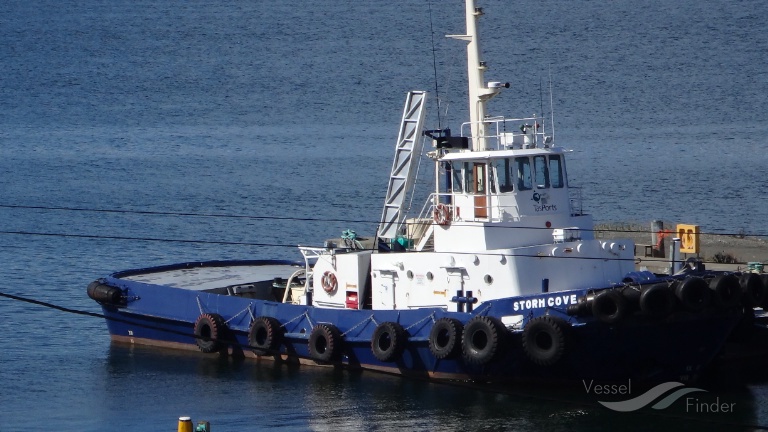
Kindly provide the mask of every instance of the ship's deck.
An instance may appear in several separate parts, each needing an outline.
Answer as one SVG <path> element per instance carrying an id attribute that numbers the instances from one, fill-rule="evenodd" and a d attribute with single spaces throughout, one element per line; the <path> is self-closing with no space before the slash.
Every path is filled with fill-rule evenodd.
<path id="1" fill-rule="evenodd" d="M 300 268 L 294 265 L 282 264 L 247 265 L 236 265 L 201 266 L 150 271 L 122 276 L 121 279 L 156 285 L 175 287 L 198 291 L 212 290 L 224 287 L 270 281 L 276 278 L 286 279 Z"/>

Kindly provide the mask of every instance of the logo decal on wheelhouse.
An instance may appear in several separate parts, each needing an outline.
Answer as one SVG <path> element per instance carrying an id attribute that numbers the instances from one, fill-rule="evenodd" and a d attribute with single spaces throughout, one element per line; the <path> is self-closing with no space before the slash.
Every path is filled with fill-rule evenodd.
<path id="1" fill-rule="evenodd" d="M 536 212 L 549 211 L 557 211 L 557 208 L 555 204 L 550 205 L 548 204 L 549 198 L 549 194 L 545 193 L 542 194 L 538 192 L 533 192 L 532 200 L 538 204 L 534 204 L 534 209 Z"/>

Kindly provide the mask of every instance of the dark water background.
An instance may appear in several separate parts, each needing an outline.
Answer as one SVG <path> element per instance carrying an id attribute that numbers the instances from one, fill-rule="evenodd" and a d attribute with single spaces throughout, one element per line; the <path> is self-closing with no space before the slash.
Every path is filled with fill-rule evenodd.
<path id="1" fill-rule="evenodd" d="M 377 2 L 75 1 L 7 0 L 0 8 L 0 292 L 26 296 L 80 310 L 99 312 L 83 291 L 88 282 L 114 270 L 192 260 L 252 258 L 297 258 L 296 243 L 316 245 L 348 228 L 372 234 L 380 213 L 405 93 L 412 89 L 435 90 L 428 1 Z M 768 206 L 765 201 L 768 128 L 768 3 L 743 1 L 487 1 L 481 29 L 489 79 L 513 83 L 491 106 L 492 114 L 549 115 L 548 79 L 552 77 L 557 142 L 574 150 L 568 162 L 572 182 L 585 187 L 585 205 L 599 222 L 660 219 L 701 224 L 703 231 L 767 234 Z M 214 430 L 505 430 L 724 429 L 723 423 L 768 425 L 768 386 L 762 378 L 722 375 L 709 394 L 737 404 L 736 414 L 690 414 L 683 421 L 669 413 L 615 414 L 605 409 L 581 388 L 543 389 L 527 386 L 495 392 L 424 383 L 384 376 L 221 360 L 200 355 L 111 346 L 103 321 L 0 298 L 0 430 L 174 430 L 179 415 L 212 421 Z M 441 109 L 440 125 L 431 98 L 428 127 L 457 126 L 466 119 L 464 43 L 442 37 L 464 32 L 462 3 L 452 0 L 431 5 Z M 199 215 L 155 215 L 140 212 L 183 213 Z"/>

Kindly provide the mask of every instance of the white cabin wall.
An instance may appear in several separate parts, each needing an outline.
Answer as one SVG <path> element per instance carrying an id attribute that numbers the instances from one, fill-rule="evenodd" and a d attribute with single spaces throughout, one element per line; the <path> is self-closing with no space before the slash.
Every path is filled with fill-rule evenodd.
<path id="1" fill-rule="evenodd" d="M 381 253 L 372 255 L 373 309 L 440 307 L 453 311 L 458 306 L 450 300 L 460 291 L 465 295 L 470 291 L 478 300 L 478 304 L 488 300 L 541 293 L 543 278 L 549 279 L 549 292 L 564 290 L 602 288 L 621 281 L 626 274 L 634 270 L 633 255 L 634 244 L 628 240 L 611 241 L 587 240 L 508 249 L 502 249 L 480 253 L 463 252 Z"/>
<path id="2" fill-rule="evenodd" d="M 346 308 L 347 293 L 357 293 L 358 302 L 361 306 L 365 295 L 365 286 L 372 254 L 371 250 L 338 253 L 330 250 L 319 256 L 317 261 L 313 268 L 313 303 L 319 307 L 338 308 Z M 322 278 L 325 272 L 330 272 L 337 278 L 337 289 L 329 293 L 322 288 Z"/>

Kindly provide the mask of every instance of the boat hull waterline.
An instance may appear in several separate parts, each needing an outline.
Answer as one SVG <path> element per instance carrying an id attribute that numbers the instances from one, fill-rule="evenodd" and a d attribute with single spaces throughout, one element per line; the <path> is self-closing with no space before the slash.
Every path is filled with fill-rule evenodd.
<path id="1" fill-rule="evenodd" d="M 156 279 L 165 272 L 210 267 L 233 273 L 255 267 L 285 268 L 279 274 L 291 273 L 298 266 L 284 261 L 245 261 L 184 264 L 117 273 L 91 284 L 119 288 L 124 305 L 101 302 L 111 336 L 115 342 L 200 351 L 200 345 L 212 341 L 195 334 L 195 324 L 202 315 L 222 316 L 224 323 L 216 335 L 214 353 L 306 364 L 339 366 L 354 369 L 365 369 L 413 377 L 441 380 L 472 380 L 486 382 L 503 382 L 535 379 L 550 380 L 571 380 L 584 379 L 613 380 L 631 378 L 642 381 L 694 381 L 722 348 L 723 344 L 740 318 L 739 310 L 714 307 L 699 313 L 679 310 L 666 317 L 647 317 L 639 309 L 613 325 L 594 320 L 581 324 L 569 316 L 564 302 L 572 297 L 580 299 L 588 295 L 587 291 L 547 293 L 541 295 L 494 301 L 469 313 L 447 311 L 443 308 L 404 310 L 329 309 L 192 290 L 125 279 L 126 275 L 152 275 Z M 525 327 L 503 331 L 496 342 L 496 352 L 486 356 L 469 353 L 473 347 L 482 349 L 487 341 L 461 346 L 466 334 L 455 335 L 456 348 L 442 359 L 434 355 L 436 337 L 431 331 L 440 319 L 455 319 L 465 330 L 469 321 L 493 311 L 505 314 L 521 306 L 555 304 L 555 298 L 561 307 L 545 307 L 537 316 L 556 317 L 566 323 L 561 340 L 541 342 L 562 344 L 562 352 L 553 364 L 538 364 L 524 348 Z M 270 317 L 278 322 L 279 342 L 271 349 L 255 349 L 248 335 L 259 317 Z M 403 338 L 397 341 L 391 361 L 383 361 L 374 354 L 374 346 L 383 340 L 374 333 L 386 323 L 397 323 L 403 328 Z M 313 328 L 329 324 L 338 330 L 335 351 L 322 361 L 309 347 Z M 273 278 L 262 281 L 271 285 Z"/>

